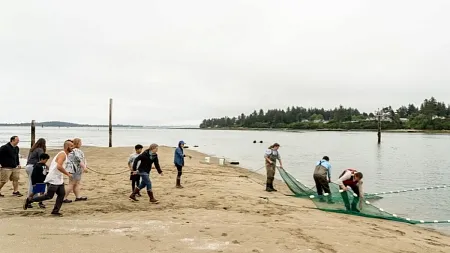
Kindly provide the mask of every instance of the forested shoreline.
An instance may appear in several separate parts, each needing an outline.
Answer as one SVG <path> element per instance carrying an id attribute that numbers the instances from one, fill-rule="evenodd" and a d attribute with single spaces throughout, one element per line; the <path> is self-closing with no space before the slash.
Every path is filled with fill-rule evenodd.
<path id="1" fill-rule="evenodd" d="M 339 106 L 333 109 L 315 108 L 307 108 L 296 106 L 289 107 L 286 109 L 270 109 L 265 112 L 261 109 L 250 114 L 246 115 L 244 113 L 235 117 L 227 117 L 206 119 L 200 124 L 200 128 L 207 129 L 218 129 L 222 128 L 231 129 L 243 128 L 250 129 L 271 129 L 336 130 L 370 130 L 378 128 L 378 117 L 381 121 L 382 129 L 389 130 L 407 129 L 424 130 L 450 130 L 450 106 L 432 97 L 424 100 L 419 106 L 412 104 L 395 109 L 389 106 L 380 109 L 380 113 L 374 112 L 362 112 L 355 108 Z"/>

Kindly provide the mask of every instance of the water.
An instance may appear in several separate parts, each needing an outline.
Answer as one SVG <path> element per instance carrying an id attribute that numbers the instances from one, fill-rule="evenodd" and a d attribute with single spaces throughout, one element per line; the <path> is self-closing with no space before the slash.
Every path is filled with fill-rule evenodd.
<path id="1" fill-rule="evenodd" d="M 365 191 L 371 193 L 439 185 L 450 185 L 450 135 L 413 134 L 401 133 L 382 133 L 382 145 L 377 145 L 375 132 L 318 132 L 314 131 L 298 132 L 203 130 L 195 129 L 186 130 L 176 129 L 139 129 L 115 128 L 113 134 L 113 146 L 133 146 L 138 143 L 147 146 L 153 142 L 168 146 L 176 146 L 179 140 L 184 140 L 191 148 L 195 145 L 200 146 L 196 150 L 215 156 L 228 158 L 239 162 L 244 167 L 254 170 L 263 167 L 263 153 L 271 143 L 276 142 L 281 144 L 280 152 L 285 168 L 303 183 L 313 186 L 312 173 L 316 161 L 325 155 L 329 156 L 332 164 L 332 176 L 335 180 L 344 168 L 355 168 L 364 173 L 365 183 Z M 398 215 L 420 220 L 450 220 L 450 188 L 389 195 L 374 204 Z M 108 128 L 41 128 L 37 127 L 36 132 L 37 137 L 47 138 L 48 146 L 61 146 L 63 141 L 69 138 L 80 137 L 85 145 L 108 146 Z M 19 146 L 30 147 L 30 127 L 0 127 L 0 143 L 6 143 L 11 135 L 18 135 L 21 139 Z M 450 232 L 450 224 L 431 225 L 446 232 Z M 260 140 L 265 142 L 260 144 Z M 258 143 L 254 144 L 255 139 Z"/>

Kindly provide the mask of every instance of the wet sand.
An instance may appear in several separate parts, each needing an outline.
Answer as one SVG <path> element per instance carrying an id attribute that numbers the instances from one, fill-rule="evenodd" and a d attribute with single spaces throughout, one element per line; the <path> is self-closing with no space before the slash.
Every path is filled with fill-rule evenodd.
<path id="1" fill-rule="evenodd" d="M 450 252 L 450 236 L 412 225 L 324 212 L 314 209 L 311 201 L 283 195 L 292 193 L 278 180 L 275 185 L 279 192 L 271 193 L 264 192 L 264 177 L 241 168 L 228 166 L 219 166 L 217 159 L 212 159 L 211 164 L 201 163 L 206 155 L 187 149 L 186 153 L 193 156 L 192 160 L 186 159 L 182 182 L 184 189 L 175 189 L 176 170 L 173 166 L 173 148 L 160 147 L 159 155 L 165 176 L 159 176 L 154 169 L 151 176 L 155 194 L 160 204 L 149 204 L 148 197 L 143 194 L 139 202 L 133 202 L 128 199 L 131 189 L 126 163 L 129 155 L 133 152 L 133 148 L 109 148 L 83 147 L 90 168 L 99 172 L 117 175 L 103 175 L 91 171 L 83 176 L 83 195 L 89 197 L 88 201 L 64 204 L 61 211 L 65 217 L 51 217 L 50 213 L 54 200 L 48 201 L 46 211 L 35 207 L 26 211 L 21 208 L 24 198 L 11 197 L 12 187 L 10 182 L 1 190 L 5 197 L 0 199 L 0 252 L 99 252 L 181 252 L 185 253 L 204 252 L 312 252 L 330 253 L 341 252 L 351 253 L 364 252 L 395 252 L 399 253 L 416 252 Z M 23 169 L 19 191 L 25 194 L 27 176 Z M 22 156 L 28 152 L 23 148 Z M 57 152 L 49 151 L 52 156 Z"/>

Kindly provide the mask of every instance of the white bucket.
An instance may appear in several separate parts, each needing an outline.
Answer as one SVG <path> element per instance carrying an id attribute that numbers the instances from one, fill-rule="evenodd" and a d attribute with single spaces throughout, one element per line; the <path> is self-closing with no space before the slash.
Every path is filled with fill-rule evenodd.
<path id="1" fill-rule="evenodd" d="M 210 163 L 210 157 L 205 157 L 205 161 L 206 163 Z"/>
<path id="2" fill-rule="evenodd" d="M 225 159 L 224 158 L 220 158 L 219 161 L 219 165 L 225 165 Z"/>

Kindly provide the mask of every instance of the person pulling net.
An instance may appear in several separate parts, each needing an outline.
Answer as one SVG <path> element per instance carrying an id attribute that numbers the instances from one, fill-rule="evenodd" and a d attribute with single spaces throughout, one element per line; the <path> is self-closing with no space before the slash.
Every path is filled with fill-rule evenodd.
<path id="1" fill-rule="evenodd" d="M 342 191 L 341 195 L 343 199 L 345 207 L 347 211 L 359 212 L 361 211 L 364 198 L 363 191 L 363 184 L 362 177 L 363 179 L 363 174 L 354 169 L 347 169 L 342 172 L 337 181 L 337 183 Z M 355 194 L 350 205 L 349 197 L 347 191 L 349 186 Z M 359 210 L 357 207 L 359 201 Z"/>

